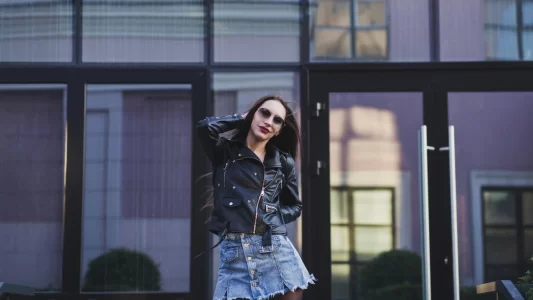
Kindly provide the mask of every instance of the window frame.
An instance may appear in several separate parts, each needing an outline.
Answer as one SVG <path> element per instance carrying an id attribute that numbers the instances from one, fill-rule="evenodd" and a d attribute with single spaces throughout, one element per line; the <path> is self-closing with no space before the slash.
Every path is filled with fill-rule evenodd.
<path id="1" fill-rule="evenodd" d="M 349 284 L 350 282 L 349 292 L 350 298 L 355 297 L 361 297 L 358 293 L 356 271 L 351 271 L 354 269 L 356 270 L 369 262 L 357 260 L 355 240 L 353 238 L 355 235 L 355 229 L 359 227 L 368 227 L 391 228 L 391 237 L 392 249 L 394 249 L 396 244 L 397 239 L 396 228 L 397 230 L 396 219 L 396 205 L 395 188 L 390 186 L 370 186 L 366 187 L 358 186 L 331 186 L 331 192 L 346 193 L 348 209 L 348 219 L 347 223 L 334 223 L 330 221 L 330 228 L 348 228 L 349 236 L 348 245 L 349 243 L 349 260 L 347 261 L 335 260 L 331 259 L 331 265 L 346 265 L 350 266 Z M 386 191 L 390 192 L 391 218 L 391 225 L 361 224 L 355 222 L 354 213 L 354 203 L 356 200 L 353 193 L 359 191 Z"/>
<path id="2" fill-rule="evenodd" d="M 515 24 L 511 25 L 503 24 L 503 20 L 499 20 L 499 23 L 489 22 L 485 19 L 484 26 L 484 34 L 486 35 L 489 31 L 493 30 L 504 31 L 516 34 L 517 57 L 512 59 L 495 56 L 489 56 L 488 54 L 489 50 L 486 44 L 485 49 L 486 61 L 512 61 L 516 60 L 523 61 L 524 59 L 524 54 L 525 50 L 524 45 L 524 33 L 529 32 L 533 33 L 533 24 L 524 24 L 524 5 L 529 3 L 533 8 L 533 1 L 529 0 L 514 0 L 515 9 L 516 13 L 516 20 Z M 486 7 L 488 3 L 502 1 L 500 0 L 484 0 L 484 4 Z M 494 53 L 494 49 L 490 49 Z"/>
<path id="3" fill-rule="evenodd" d="M 317 25 L 314 19 L 310 19 L 310 39 L 309 37 L 311 55 L 310 56 L 311 61 L 339 61 L 344 62 L 348 61 L 369 62 L 375 62 L 388 61 L 390 58 L 390 0 L 329 0 L 333 3 L 348 3 L 350 7 L 350 26 L 331 26 Z M 315 40 L 314 33 L 318 30 L 326 31 L 331 30 L 344 30 L 349 32 L 350 36 L 350 57 L 321 56 L 317 56 L 315 52 Z M 385 30 L 386 36 L 386 54 L 384 57 L 358 56 L 356 46 L 356 36 L 358 31 L 372 31 L 374 30 Z M 385 24 L 379 25 L 357 25 L 357 9 L 359 3 L 384 3 L 384 16 Z M 315 4 L 314 11 L 318 11 L 319 1 Z"/>
<path id="4" fill-rule="evenodd" d="M 525 225 L 523 221 L 522 209 L 523 205 L 523 194 L 526 192 L 533 192 L 533 186 L 529 187 L 520 187 L 492 186 L 489 185 L 481 187 L 482 222 L 483 230 L 483 252 L 484 256 L 483 263 L 483 281 L 487 282 L 489 275 L 488 269 L 493 268 L 499 268 L 514 267 L 516 270 L 519 277 L 523 273 L 528 269 L 524 263 L 527 258 L 525 254 L 525 230 L 529 229 L 533 229 L 533 225 Z M 485 239 L 487 229 L 513 229 L 516 233 L 516 254 L 517 260 L 515 264 L 491 264 L 487 263 L 487 256 L 488 251 Z M 514 194 L 515 200 L 515 217 L 516 223 L 513 225 L 502 225 L 486 224 L 487 221 L 485 215 L 486 208 L 484 194 L 486 192 L 506 192 Z M 509 279 L 515 281 L 517 278 Z M 510 278 L 504 278 L 507 280 Z"/>

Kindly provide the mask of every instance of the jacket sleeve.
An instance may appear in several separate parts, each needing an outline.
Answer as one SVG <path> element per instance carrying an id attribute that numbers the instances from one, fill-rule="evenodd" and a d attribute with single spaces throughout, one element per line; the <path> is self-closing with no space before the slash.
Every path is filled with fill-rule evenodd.
<path id="1" fill-rule="evenodd" d="M 280 209 L 282 217 L 286 224 L 290 223 L 294 221 L 301 215 L 302 207 L 302 202 L 299 196 L 297 175 L 296 171 L 295 162 L 293 158 L 289 155 L 287 155 L 287 170 L 285 175 L 286 183 L 281 193 L 280 198 Z"/>
<path id="2" fill-rule="evenodd" d="M 217 152 L 219 146 L 220 148 L 220 141 L 219 134 L 235 129 L 239 127 L 243 124 L 244 120 L 242 116 L 238 114 L 219 117 L 208 117 L 198 122 L 197 129 L 197 134 L 205 153 L 212 163 L 215 163 L 215 155 Z"/>

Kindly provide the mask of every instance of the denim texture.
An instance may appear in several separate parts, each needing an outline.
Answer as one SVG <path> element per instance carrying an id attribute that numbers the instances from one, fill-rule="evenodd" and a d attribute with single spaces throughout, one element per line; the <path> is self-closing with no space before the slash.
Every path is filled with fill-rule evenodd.
<path id="1" fill-rule="evenodd" d="M 262 300 L 271 299 L 276 296 L 300 289 L 307 289 L 310 284 L 314 284 L 316 280 L 314 276 L 309 273 L 295 248 L 288 237 L 284 235 L 272 235 L 272 246 L 262 247 L 262 235 L 229 233 L 220 246 L 220 263 L 218 277 L 213 300 L 234 300 L 239 299 Z"/>

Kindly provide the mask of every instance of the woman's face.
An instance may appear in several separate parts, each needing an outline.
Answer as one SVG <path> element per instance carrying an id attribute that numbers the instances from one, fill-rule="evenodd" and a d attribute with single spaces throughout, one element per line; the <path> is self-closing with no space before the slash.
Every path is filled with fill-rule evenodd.
<path id="1" fill-rule="evenodd" d="M 283 105 L 279 101 L 275 100 L 268 100 L 261 105 L 255 113 L 251 125 L 250 130 L 253 134 L 257 141 L 265 141 L 270 139 L 279 133 L 283 126 L 286 115 L 286 111 Z"/>

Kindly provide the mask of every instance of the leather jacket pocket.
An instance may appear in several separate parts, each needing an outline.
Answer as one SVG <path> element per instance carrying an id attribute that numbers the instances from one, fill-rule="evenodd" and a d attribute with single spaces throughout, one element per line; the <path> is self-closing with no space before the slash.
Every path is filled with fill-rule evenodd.
<path id="1" fill-rule="evenodd" d="M 240 206 L 242 204 L 242 200 L 237 198 L 231 197 L 224 197 L 222 203 L 222 205 L 229 208 L 236 207 Z"/>

